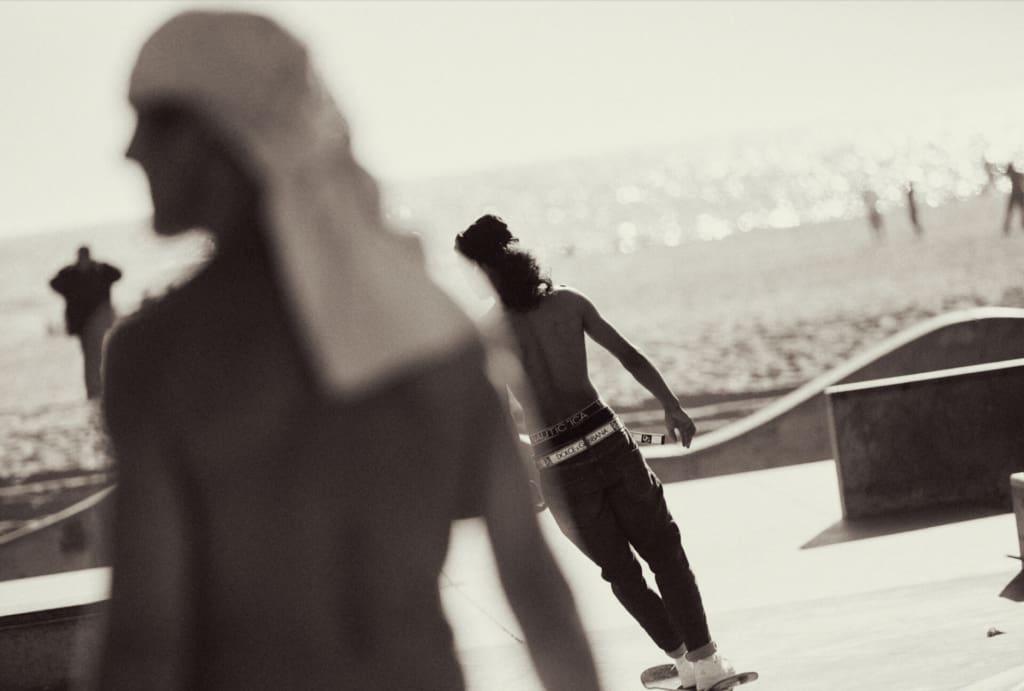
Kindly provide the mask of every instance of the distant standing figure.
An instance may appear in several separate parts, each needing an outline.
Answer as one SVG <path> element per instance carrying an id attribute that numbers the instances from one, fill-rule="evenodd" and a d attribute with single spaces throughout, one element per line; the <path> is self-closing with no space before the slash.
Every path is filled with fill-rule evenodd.
<path id="1" fill-rule="evenodd" d="M 114 313 L 110 299 L 110 287 L 123 276 L 119 269 L 107 263 L 93 261 L 88 246 L 81 246 L 78 251 L 76 262 L 61 269 L 50 281 L 50 287 L 65 298 L 65 323 L 67 333 L 79 337 L 84 361 L 84 377 L 88 399 L 96 399 L 102 394 L 102 357 L 104 338 L 114 321 Z"/>
<path id="2" fill-rule="evenodd" d="M 910 221 L 916 235 L 919 237 L 923 235 L 923 229 L 919 221 L 915 193 L 915 189 L 913 183 L 907 183 L 906 195 L 908 210 Z"/>
<path id="3" fill-rule="evenodd" d="M 1005 235 L 1009 235 L 1010 231 L 1011 216 L 1015 207 L 1017 208 L 1020 216 L 1021 226 L 1024 230 L 1024 173 L 1017 170 L 1012 162 L 1007 166 L 1006 173 L 1011 185 L 1010 193 L 1003 226 L 1003 231 Z"/>
<path id="4" fill-rule="evenodd" d="M 878 198 L 876 193 L 872 190 L 868 189 L 863 192 L 863 198 L 867 213 L 868 221 L 877 239 L 881 239 L 883 232 L 883 218 L 878 207 Z"/>

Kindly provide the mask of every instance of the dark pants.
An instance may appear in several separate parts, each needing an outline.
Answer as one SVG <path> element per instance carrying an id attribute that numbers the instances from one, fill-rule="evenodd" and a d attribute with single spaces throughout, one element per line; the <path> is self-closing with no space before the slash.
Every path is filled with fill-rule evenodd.
<path id="1" fill-rule="evenodd" d="M 667 652 L 677 651 L 683 643 L 691 653 L 712 644 L 700 593 L 681 542 L 679 530 L 667 508 L 661 483 L 646 464 L 637 446 L 626 432 L 619 432 L 569 460 L 540 472 L 541 484 L 546 500 L 562 532 L 587 556 L 601 568 L 603 578 L 610 583 L 615 596 L 658 646 Z M 655 576 L 660 596 L 648 587 L 631 547 L 646 561 Z"/>

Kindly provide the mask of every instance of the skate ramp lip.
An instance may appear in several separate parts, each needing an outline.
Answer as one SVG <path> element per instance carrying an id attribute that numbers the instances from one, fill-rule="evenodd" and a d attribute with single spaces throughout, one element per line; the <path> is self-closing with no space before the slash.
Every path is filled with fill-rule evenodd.
<path id="1" fill-rule="evenodd" d="M 825 389 L 833 385 L 1024 357 L 1024 309 L 1005 307 L 982 307 L 939 315 L 904 329 L 743 418 L 695 438 L 689 450 L 675 444 L 644 448 L 644 455 L 663 479 L 668 482 L 829 459 L 833 456 L 827 421 Z"/>
<path id="2" fill-rule="evenodd" d="M 46 612 L 54 612 L 106 602 L 109 596 L 111 567 L 94 567 L 87 569 L 42 575 L 8 581 L 0 584 L 0 626 L 24 617 Z"/>

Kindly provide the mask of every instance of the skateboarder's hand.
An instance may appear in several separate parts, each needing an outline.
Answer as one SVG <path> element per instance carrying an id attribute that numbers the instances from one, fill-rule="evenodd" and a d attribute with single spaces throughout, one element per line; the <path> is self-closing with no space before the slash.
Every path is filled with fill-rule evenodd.
<path id="1" fill-rule="evenodd" d="M 669 438 L 674 442 L 680 441 L 684 447 L 689 448 L 691 442 L 696 431 L 696 425 L 688 415 L 680 408 L 674 408 L 665 410 L 665 422 Z"/>

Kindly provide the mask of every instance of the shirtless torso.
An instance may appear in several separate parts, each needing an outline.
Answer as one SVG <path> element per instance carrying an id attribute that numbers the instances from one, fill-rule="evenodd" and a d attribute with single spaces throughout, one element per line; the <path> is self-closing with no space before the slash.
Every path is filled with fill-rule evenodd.
<path id="1" fill-rule="evenodd" d="M 508 322 L 518 346 L 526 380 L 512 385 L 513 394 L 524 406 L 527 424 L 530 429 L 545 427 L 567 417 L 596 399 L 599 395 L 590 380 L 587 364 L 585 339 L 586 327 L 585 308 L 590 304 L 580 293 L 561 285 L 535 309 L 529 312 L 508 314 Z"/>
<path id="2" fill-rule="evenodd" d="M 656 369 L 640 351 L 603 318 L 592 302 L 583 293 L 563 285 L 557 287 L 532 310 L 524 312 L 507 312 L 507 321 L 517 344 L 525 376 L 524 380 L 510 385 L 513 394 L 522 406 L 528 430 L 537 430 L 564 420 L 600 397 L 590 378 L 587 363 L 586 336 L 611 353 L 662 405 L 666 413 L 666 426 L 672 439 L 678 439 L 688 446 L 695 430 L 693 423 L 682 410 L 677 399 Z"/>

